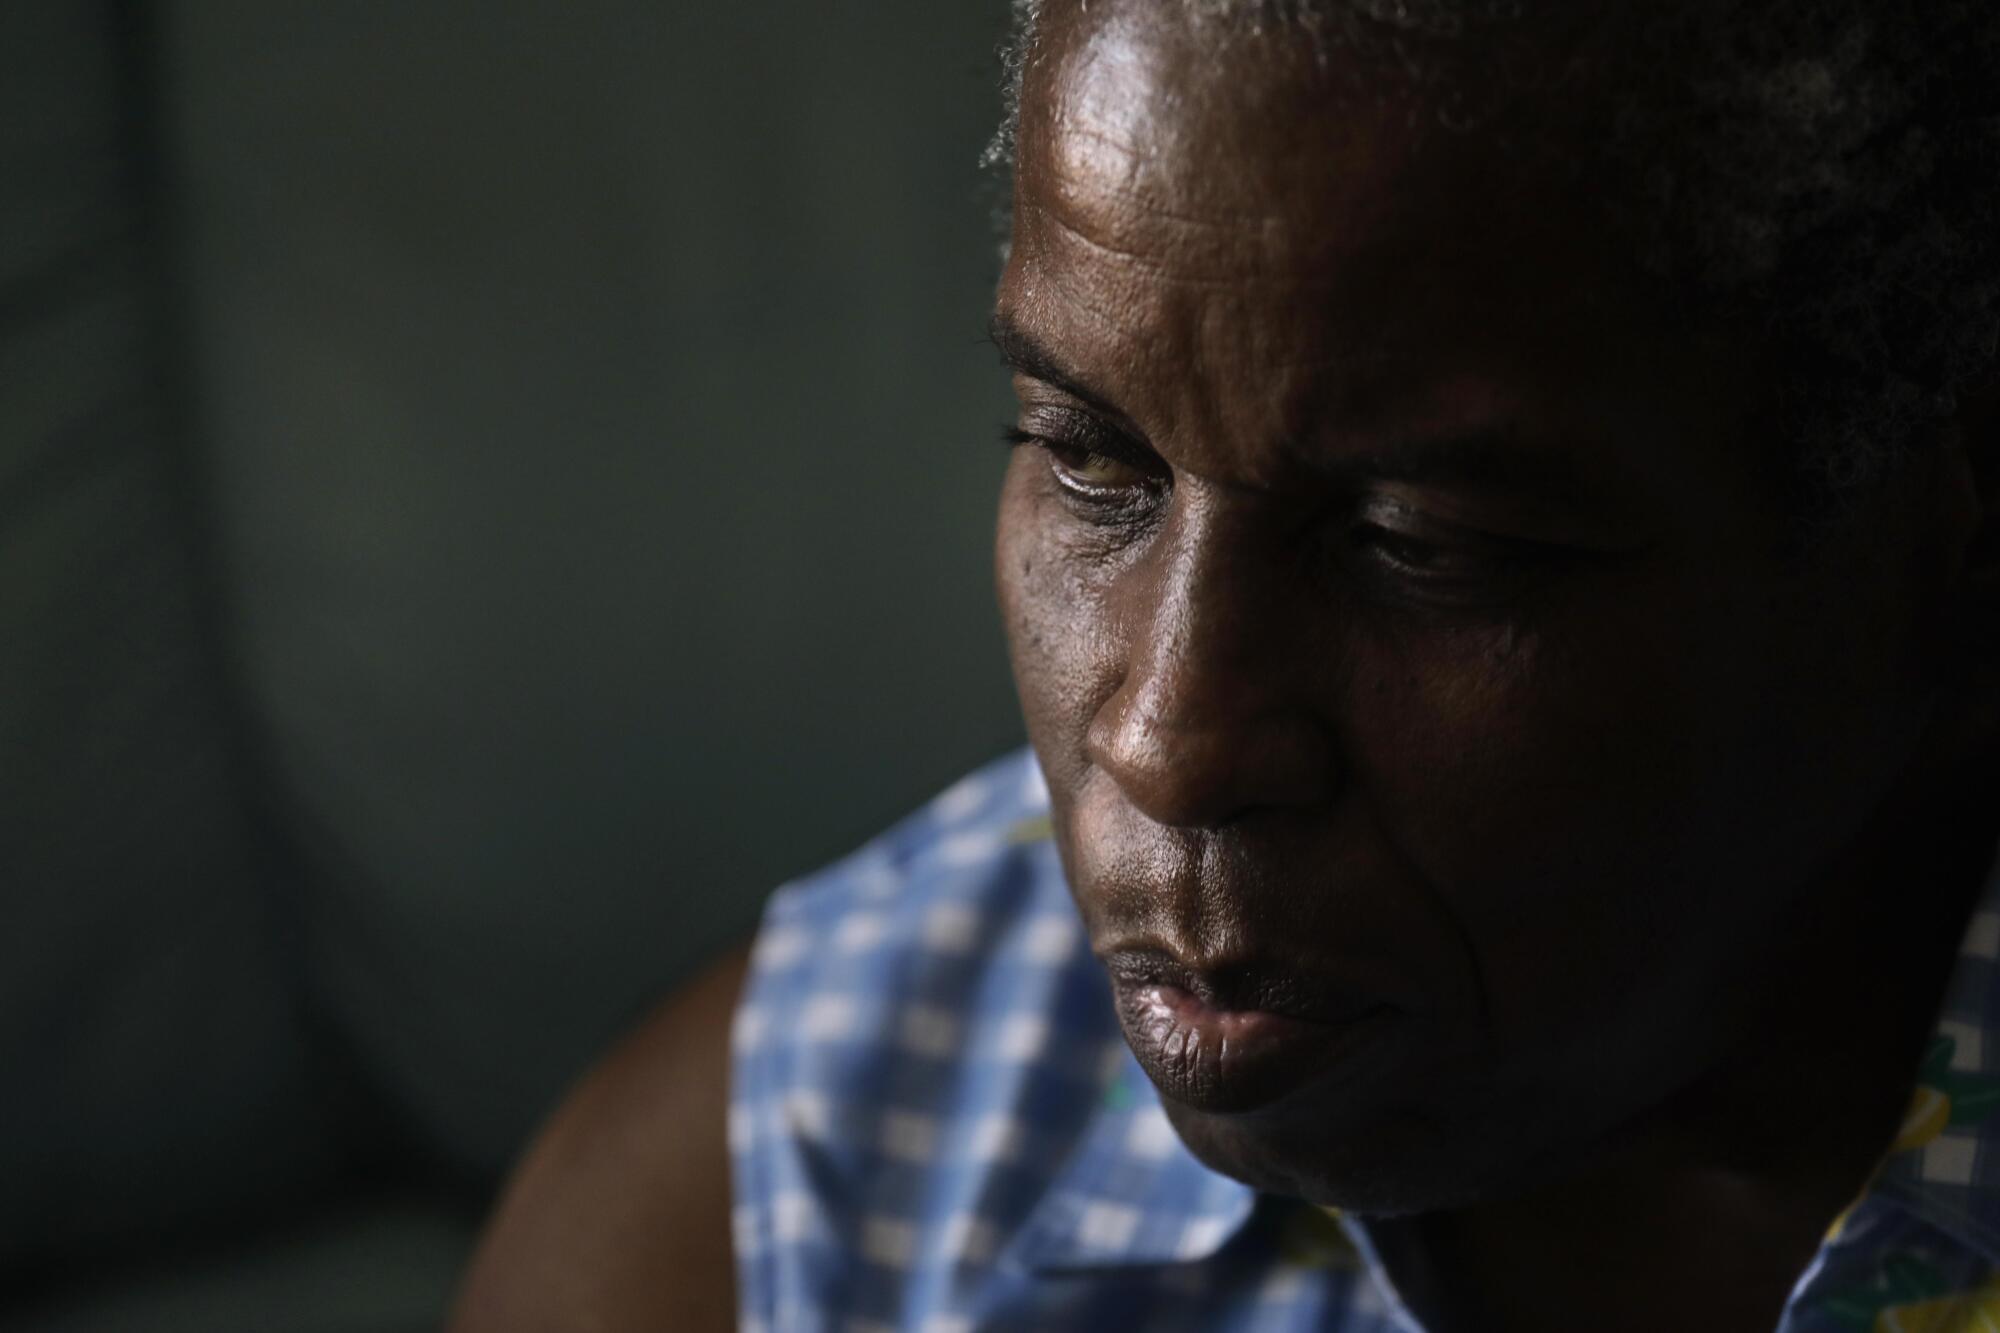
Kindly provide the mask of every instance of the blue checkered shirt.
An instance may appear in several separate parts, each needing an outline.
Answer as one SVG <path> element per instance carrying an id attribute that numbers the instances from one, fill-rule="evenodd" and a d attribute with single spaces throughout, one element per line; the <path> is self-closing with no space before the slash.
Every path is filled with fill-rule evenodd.
<path id="1" fill-rule="evenodd" d="M 1025 752 L 978 771 L 852 857 L 773 896 L 735 1021 L 730 1123 L 742 1327 L 748 1333 L 1009 1330 L 1333 1330 L 1339 1333 L 1420 1333 L 1375 1263 L 1365 1227 L 1212 1173 L 1184 1149 L 1119 1034 L 1106 979 L 1090 955 L 1048 833 L 1046 788 Z M 2000 1007 L 2000 878 L 1972 920 L 1942 1019 L 1894 1152 L 1797 1283 L 1779 1333 L 2000 1333 L 2000 1116 L 2000 1080 L 1989 1076 L 1987 1033 Z"/>

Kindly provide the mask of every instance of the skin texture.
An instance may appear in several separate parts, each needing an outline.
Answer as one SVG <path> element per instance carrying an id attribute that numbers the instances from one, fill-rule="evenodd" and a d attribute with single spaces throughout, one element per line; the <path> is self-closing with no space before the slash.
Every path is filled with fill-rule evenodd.
<path id="1" fill-rule="evenodd" d="M 516 1168 L 464 1280 L 449 1328 L 455 1333 L 651 1333 L 663 1329 L 723 1333 L 734 1328 L 734 1280 L 729 1238 L 729 1175 L 725 1130 L 729 1020 L 747 963 L 747 951 L 738 950 L 684 988 L 598 1065 L 567 1098 Z"/>
<path id="2" fill-rule="evenodd" d="M 1972 891 L 1992 852 L 2000 549 L 1993 404 L 1972 401 L 1930 460 L 1803 559 L 1791 545 L 1753 428 L 1768 389 L 1758 350 L 1731 330 L 1674 324 L 1584 205 L 1591 131 L 1616 65 L 1572 43 L 1571 77 L 1471 133 L 1439 130 L 1421 95 L 1362 58 L 1184 26 L 1171 4 L 1052 0 L 1025 81 L 1012 239 L 994 330 L 1016 373 L 1021 441 L 1002 498 L 995 571 L 1026 720 L 1053 795 L 1058 843 L 1094 944 L 1132 998 L 1132 958 L 1164 958 L 1269 1007 L 1369 1014 L 1271 1079 L 1167 1078 L 1167 1107 L 1188 1146 L 1215 1167 L 1266 1188 L 1368 1213 L 1393 1276 L 1436 1333 L 1765 1331 L 1833 1215 L 1858 1192 L 1894 1129 Z M 456 1330 L 727 1328 L 731 1312 L 723 1087 L 739 954 L 657 1015 L 575 1092 L 522 1163 L 466 1284 Z"/>
<path id="3" fill-rule="evenodd" d="M 1181 1136 L 1210 1165 L 1262 1187 L 1380 1216 L 1392 1265 L 1439 1328 L 1562 1330 L 1577 1310 L 1632 1309 L 1630 1328 L 1766 1329 L 1830 1218 L 1857 1192 L 1891 1133 L 1993 830 L 1993 811 L 1953 802 L 1990 734 L 1991 659 L 1963 656 L 1992 615 L 1985 421 L 1973 422 L 1808 559 L 1789 549 L 1751 422 L 1767 404 L 1758 350 L 1728 330 L 1680 324 L 1578 200 L 1591 89 L 1575 87 L 1475 134 L 1445 132 L 1392 73 L 1273 34 L 1197 32 L 1173 5 L 1054 3 L 1024 80 L 1011 248 L 994 324 L 1022 406 L 996 543 L 997 584 L 1030 735 L 1051 785 L 1058 842 L 1095 949 L 1111 963 L 1150 957 L 1305 1008 L 1371 1010 L 1302 1077 L 1240 1088 L 1155 1073 Z M 1713 1274 L 1692 1310 L 1657 1296 L 1661 1272 Z M 1128 1036 L 1141 981 L 1123 977 Z"/>

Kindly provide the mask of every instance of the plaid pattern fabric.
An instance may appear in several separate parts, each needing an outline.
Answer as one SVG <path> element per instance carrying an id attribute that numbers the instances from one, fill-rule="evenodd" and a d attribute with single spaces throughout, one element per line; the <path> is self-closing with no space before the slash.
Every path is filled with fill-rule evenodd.
<path id="1" fill-rule="evenodd" d="M 2000 1333 L 2000 1115 L 2000 1079 L 1989 1050 L 2000 1015 L 2000 870 L 1996 870 L 1967 928 L 1937 1027 L 1900 1132 L 1871 1187 L 1835 1228 L 1795 1291 L 1781 1333 Z"/>
<path id="2" fill-rule="evenodd" d="M 1048 835 L 1046 789 L 1025 751 L 979 771 L 852 857 L 773 896 L 736 1017 L 730 1126 L 742 1324 L 747 1333 L 1171 1330 L 1334 1330 L 1338 1333 L 1421 1333 L 1372 1264 L 1366 1229 L 1213 1174 L 1184 1150 L 1118 1032 L 1107 983 L 1090 954 Z M 2000 1007 L 2000 910 L 1981 910 L 1898 1149 L 1799 1282 L 1780 1333 L 2000 1333 L 1995 1239 L 2000 1236 L 2000 1156 L 1988 1136 L 1987 1021 Z"/>

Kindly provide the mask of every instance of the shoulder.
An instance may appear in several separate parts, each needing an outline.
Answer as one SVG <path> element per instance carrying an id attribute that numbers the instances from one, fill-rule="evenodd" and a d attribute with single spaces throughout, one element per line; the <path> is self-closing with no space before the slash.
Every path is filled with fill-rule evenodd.
<path id="1" fill-rule="evenodd" d="M 1047 839 L 1046 794 L 1033 760 L 1022 752 L 979 769 L 851 856 L 774 894 L 754 948 L 737 951 L 671 998 L 591 1071 L 551 1118 L 512 1175 L 465 1280 L 452 1323 L 453 1333 L 553 1329 L 730 1328 L 735 1323 L 730 1208 L 732 1148 L 738 1177 L 760 1178 L 770 1165 L 747 1154 L 747 1124 L 775 1113 L 806 1117 L 864 1084 L 870 1064 L 901 1052 L 931 1059 L 953 1049 L 962 1034 L 968 992 L 936 984 L 941 978 L 970 979 L 982 958 L 1058 959 L 1079 934 Z M 752 1208 L 737 1207 L 735 1241 L 755 1247 Z"/>
<path id="2" fill-rule="evenodd" d="M 1045 793 L 1031 759 L 1017 755 L 974 774 L 854 856 L 776 894 L 768 909 L 736 1020 L 729 1132 L 735 1167 L 734 1233 L 745 1327 L 817 1327 L 802 1310 L 864 1312 L 905 1307 L 919 1288 L 943 1299 L 944 1287 L 973 1280 L 1020 1231 L 1090 1127 L 1110 1070 L 1125 1056 L 1105 982 L 1092 959 L 1049 834 Z"/>
<path id="3" fill-rule="evenodd" d="M 748 958 L 738 949 L 684 987 L 614 1049 L 571 1091 L 514 1170 L 464 1281 L 451 1326 L 454 1333 L 525 1333 L 529 1330 L 592 1329 L 610 1333 L 651 1329 L 724 1330 L 734 1327 L 734 1297 L 727 1229 L 729 1184 L 724 1135 L 728 1028 Z"/>

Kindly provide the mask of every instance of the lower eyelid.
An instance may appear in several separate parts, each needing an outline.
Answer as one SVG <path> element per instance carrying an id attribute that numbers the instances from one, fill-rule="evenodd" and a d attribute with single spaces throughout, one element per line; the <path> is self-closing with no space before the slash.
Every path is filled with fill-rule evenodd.
<path id="1" fill-rule="evenodd" d="M 1145 522 L 1155 511 L 1154 501 L 1158 489 L 1148 486 L 1127 488 L 1119 487 L 1095 487 L 1067 476 L 1052 457 L 1048 467 L 1050 478 L 1064 501 L 1081 520 L 1104 527 L 1125 527 Z"/>
<path id="2" fill-rule="evenodd" d="M 1096 485 L 1080 480 L 1056 458 L 1050 457 L 1049 462 L 1050 471 L 1059 485 L 1069 492 L 1082 498 L 1102 499 L 1108 503 L 1115 498 L 1120 488 Z"/>

